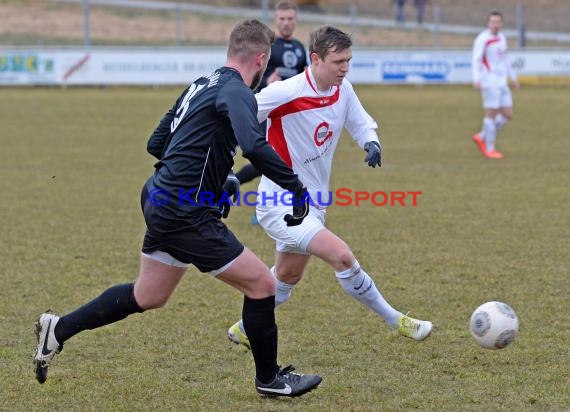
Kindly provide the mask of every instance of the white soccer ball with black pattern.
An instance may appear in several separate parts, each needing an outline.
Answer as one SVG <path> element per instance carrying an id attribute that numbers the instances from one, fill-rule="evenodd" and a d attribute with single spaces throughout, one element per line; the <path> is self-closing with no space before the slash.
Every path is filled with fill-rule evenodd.
<path id="1" fill-rule="evenodd" d="M 508 305 L 504 303 L 496 301 L 491 301 L 481 305 L 473 312 L 470 322 L 470 330 L 473 337 L 480 346 L 490 349 L 500 349 L 504 348 L 513 342 L 518 331 L 518 317 L 514 310 Z"/>

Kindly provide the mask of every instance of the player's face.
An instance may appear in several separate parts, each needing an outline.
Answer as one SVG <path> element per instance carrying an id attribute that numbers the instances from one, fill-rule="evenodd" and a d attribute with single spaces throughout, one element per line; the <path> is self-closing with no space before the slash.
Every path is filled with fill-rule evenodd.
<path id="1" fill-rule="evenodd" d="M 349 63 L 352 57 L 352 53 L 350 48 L 340 51 L 329 51 L 324 60 L 321 60 L 316 53 L 311 53 L 311 61 L 314 68 L 313 73 L 320 89 L 324 89 L 340 85 L 347 74 L 349 70 Z"/>
<path id="2" fill-rule="evenodd" d="M 297 16 L 295 10 L 277 10 L 275 16 L 275 23 L 277 35 L 282 38 L 287 39 L 291 38 L 295 29 L 297 21 Z"/>
<path id="3" fill-rule="evenodd" d="M 495 15 L 493 15 L 489 17 L 488 26 L 489 30 L 495 35 L 498 34 L 501 29 L 502 29 L 503 23 L 501 16 Z"/>

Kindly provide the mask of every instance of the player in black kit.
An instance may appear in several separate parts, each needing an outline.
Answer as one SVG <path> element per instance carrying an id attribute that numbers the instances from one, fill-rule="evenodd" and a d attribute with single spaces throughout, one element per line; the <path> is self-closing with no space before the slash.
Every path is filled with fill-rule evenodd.
<path id="1" fill-rule="evenodd" d="M 302 72 L 307 66 L 307 58 L 304 45 L 298 40 L 292 37 L 297 23 L 297 6 L 292 1 L 280 1 L 275 7 L 275 16 L 274 21 L 276 29 L 275 34 L 276 38 L 271 47 L 271 56 L 266 70 L 263 75 L 259 90 L 265 87 L 269 84 L 275 81 L 288 79 Z"/>
<path id="2" fill-rule="evenodd" d="M 237 145 L 241 147 L 244 156 L 271 179 L 294 194 L 293 213 L 285 218 L 288 226 L 299 225 L 308 213 L 308 202 L 302 202 L 306 189 L 291 169 L 287 167 L 265 140 L 257 119 L 257 104 L 253 93 L 267 64 L 273 34 L 269 28 L 257 20 L 247 20 L 237 25 L 230 35 L 226 65 L 207 76 L 198 79 L 187 88 L 163 118 L 149 140 L 148 151 L 160 160 L 155 164 L 155 171 L 142 188 L 141 203 L 147 228 L 142 248 L 138 278 L 134 283 L 120 284 L 108 289 L 98 297 L 65 316 L 43 313 L 36 323 L 37 347 L 34 359 L 36 378 L 41 383 L 46 381 L 49 363 L 62 350 L 64 342 L 81 331 L 98 328 L 121 320 L 132 314 L 164 306 L 190 264 L 239 290 L 244 294 L 243 313 L 244 325 L 250 339 L 256 369 L 255 384 L 257 392 L 263 395 L 284 396 L 298 396 L 315 388 L 321 381 L 321 376 L 294 374 L 291 366 L 280 368 L 277 364 L 277 326 L 275 322 L 275 280 L 268 268 L 256 255 L 244 247 L 221 220 L 222 214 L 227 215 L 228 197 L 239 190 L 235 179 L 230 176 Z"/>
<path id="3" fill-rule="evenodd" d="M 275 33 L 276 37 L 271 49 L 271 56 L 267 68 L 263 74 L 261 83 L 258 89 L 259 90 L 276 81 L 288 79 L 304 71 L 307 65 L 307 58 L 305 48 L 301 42 L 292 37 L 296 26 L 298 9 L 296 4 L 290 1 L 281 1 L 275 5 L 275 17 L 274 21 L 276 29 Z M 262 174 L 254 165 L 248 164 L 240 169 L 235 175 L 241 184 L 249 182 Z M 252 223 L 257 224 L 255 213 L 252 218 Z M 261 128 L 265 132 L 265 123 Z"/>

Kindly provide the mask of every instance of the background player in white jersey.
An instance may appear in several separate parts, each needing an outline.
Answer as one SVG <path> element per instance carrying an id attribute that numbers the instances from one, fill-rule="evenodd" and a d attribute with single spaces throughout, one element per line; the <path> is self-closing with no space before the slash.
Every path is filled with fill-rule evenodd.
<path id="1" fill-rule="evenodd" d="M 323 195 L 329 193 L 329 183 L 334 153 L 344 127 L 348 130 L 352 137 L 367 154 L 365 160 L 371 167 L 381 166 L 381 148 L 376 130 L 377 124 L 363 108 L 350 83 L 345 77 L 348 73 L 352 42 L 350 36 L 335 27 L 326 26 L 312 33 L 309 48 L 311 64 L 305 72 L 285 81 L 273 83 L 256 95 L 259 121 L 268 120 L 268 140 L 280 156 L 299 176 L 307 186 L 311 198 L 315 203 L 305 220 L 298 227 L 288 227 L 280 222 L 289 209 L 287 200 L 283 201 L 284 190 L 263 176 L 259 188 L 257 214 L 260 224 L 269 236 L 276 240 L 275 264 L 271 269 L 277 281 L 276 306 L 285 302 L 290 298 L 293 287 L 301 280 L 311 255 L 319 257 L 332 267 L 341 286 L 348 294 L 380 315 L 389 325 L 403 335 L 418 340 L 424 340 L 432 331 L 432 323 L 411 318 L 394 309 L 382 296 L 371 277 L 364 271 L 346 243 L 324 226 L 326 206 L 322 206 Z M 249 342 L 240 320 L 228 330 L 228 338 L 234 342 L 248 346 Z"/>
<path id="2" fill-rule="evenodd" d="M 485 157 L 493 159 L 503 159 L 503 154 L 496 150 L 495 143 L 497 134 L 512 117 L 513 112 L 512 108 L 513 104 L 512 95 L 508 85 L 508 77 L 512 80 L 515 89 L 519 89 L 519 83 L 507 56 L 507 40 L 501 31 L 503 24 L 503 18 L 501 12 L 491 12 L 488 19 L 488 28 L 479 34 L 474 41 L 472 61 L 474 87 L 481 91 L 484 111 L 482 130 L 473 135 L 473 139 L 479 149 Z"/>
<path id="3" fill-rule="evenodd" d="M 262 89 L 273 82 L 287 79 L 303 72 L 307 65 L 307 58 L 304 45 L 300 41 L 293 37 L 298 19 L 298 7 L 294 2 L 285 0 L 277 3 L 275 7 L 275 15 L 274 19 L 275 29 L 275 39 L 271 48 L 271 55 L 266 69 L 262 77 L 258 90 Z M 261 176 L 261 174 L 252 164 L 247 164 L 235 174 L 241 185 Z M 251 218 L 252 224 L 258 224 L 255 212 Z"/>

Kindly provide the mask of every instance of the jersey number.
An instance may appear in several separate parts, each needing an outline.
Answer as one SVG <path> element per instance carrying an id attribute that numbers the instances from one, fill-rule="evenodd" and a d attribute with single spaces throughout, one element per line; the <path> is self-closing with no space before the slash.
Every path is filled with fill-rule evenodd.
<path id="1" fill-rule="evenodd" d="M 176 112 L 176 115 L 173 120 L 171 124 L 171 133 L 174 132 L 184 117 L 188 109 L 190 100 L 206 85 L 204 84 L 196 85 L 196 83 L 192 84 Z"/>

